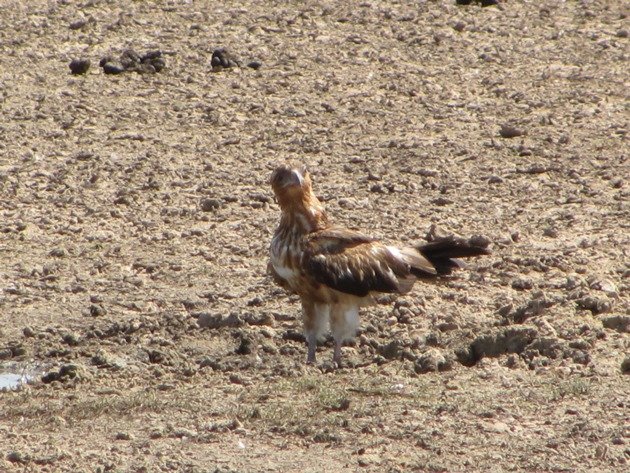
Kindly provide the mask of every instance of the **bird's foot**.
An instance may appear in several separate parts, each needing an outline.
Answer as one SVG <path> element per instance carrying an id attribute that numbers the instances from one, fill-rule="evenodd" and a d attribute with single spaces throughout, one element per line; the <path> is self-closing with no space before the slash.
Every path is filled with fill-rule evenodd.
<path id="1" fill-rule="evenodd" d="M 342 360 L 341 343 L 339 342 L 335 342 L 333 356 L 332 362 L 337 368 L 341 368 L 341 358 Z"/>

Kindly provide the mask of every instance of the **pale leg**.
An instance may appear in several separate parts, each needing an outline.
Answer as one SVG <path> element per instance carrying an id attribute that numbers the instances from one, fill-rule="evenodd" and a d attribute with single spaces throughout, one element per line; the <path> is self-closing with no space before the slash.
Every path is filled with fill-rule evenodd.
<path id="1" fill-rule="evenodd" d="M 359 310 L 358 306 L 352 305 L 335 305 L 331 310 L 330 320 L 334 343 L 333 361 L 337 366 L 341 366 L 342 351 L 341 349 L 343 340 L 354 336 L 359 325 Z"/>
<path id="2" fill-rule="evenodd" d="M 330 307 L 326 304 L 312 303 L 314 302 L 302 300 L 303 312 L 303 317 L 304 331 L 308 349 L 307 354 L 307 364 L 311 364 L 316 362 L 316 350 L 318 338 L 324 333 L 327 328 L 330 311 Z"/>

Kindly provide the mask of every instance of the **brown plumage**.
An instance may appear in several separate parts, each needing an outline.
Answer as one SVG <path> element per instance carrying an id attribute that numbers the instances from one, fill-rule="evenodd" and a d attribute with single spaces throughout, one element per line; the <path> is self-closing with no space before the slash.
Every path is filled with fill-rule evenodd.
<path id="1" fill-rule="evenodd" d="M 317 340 L 325 331 L 329 324 L 335 341 L 333 361 L 339 365 L 341 361 L 341 345 L 344 339 L 354 336 L 359 323 L 359 308 L 370 303 L 374 293 L 407 293 L 418 279 L 431 279 L 448 274 L 462 265 L 456 258 L 479 256 L 490 253 L 485 247 L 466 240 L 452 237 L 439 239 L 424 245 L 400 248 L 389 245 L 356 231 L 332 225 L 321 203 L 313 193 L 309 174 L 304 167 L 280 166 L 272 173 L 271 184 L 282 211 L 280 223 L 271 242 L 269 271 L 276 282 L 285 289 L 301 297 L 305 335 L 308 345 L 307 363 L 314 363 Z"/>

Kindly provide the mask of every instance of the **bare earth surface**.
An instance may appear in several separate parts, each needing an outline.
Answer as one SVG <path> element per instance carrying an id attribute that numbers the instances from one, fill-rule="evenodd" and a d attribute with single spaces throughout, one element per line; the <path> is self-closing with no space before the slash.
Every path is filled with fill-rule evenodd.
<path id="1" fill-rule="evenodd" d="M 499 7 L 456 6 L 454 1 L 161 2 L 0 0 L 0 383 L 23 375 L 33 382 L 0 392 L 0 471 L 98 472 L 186 472 L 629 471 L 630 455 L 630 319 L 630 162 L 628 158 L 628 10 L 624 1 L 503 1 Z M 320 345 L 318 366 L 306 366 L 298 304 L 266 276 L 267 248 L 280 213 L 266 181 L 275 164 L 294 159 L 310 166 L 316 190 L 337 222 L 388 240 L 420 244 L 433 225 L 438 234 L 482 235 L 492 240 L 493 255 L 476 260 L 443 285 L 419 284 L 406 298 L 384 298 L 364 312 L 359 336 L 344 349 L 345 367 L 331 370 L 332 342 Z M 166 67 L 160 72 L 105 74 L 98 64 L 103 55 L 117 58 L 126 49 L 162 52 Z M 212 72 L 211 55 L 226 46 L 240 65 Z M 70 75 L 69 62 L 82 56 L 93 63 L 87 75 Z"/>

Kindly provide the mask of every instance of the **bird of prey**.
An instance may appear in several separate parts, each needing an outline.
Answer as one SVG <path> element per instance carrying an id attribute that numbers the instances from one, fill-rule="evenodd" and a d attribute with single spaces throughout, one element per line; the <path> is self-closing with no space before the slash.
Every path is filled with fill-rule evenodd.
<path id="1" fill-rule="evenodd" d="M 333 225 L 322 204 L 314 194 L 309 174 L 303 166 L 283 165 L 274 170 L 270 182 L 281 210 L 281 217 L 270 246 L 270 259 L 268 270 L 276 283 L 301 298 L 304 332 L 308 347 L 307 363 L 315 363 L 317 341 L 330 326 L 334 340 L 333 363 L 340 367 L 342 341 L 354 336 L 359 324 L 359 308 L 369 304 L 376 293 L 408 293 L 417 279 L 431 279 L 450 274 L 452 270 L 461 267 L 462 263 L 454 258 L 471 257 L 490 254 L 483 243 L 451 237 L 443 238 L 415 247 L 401 247 L 387 244 L 357 231 Z"/>

